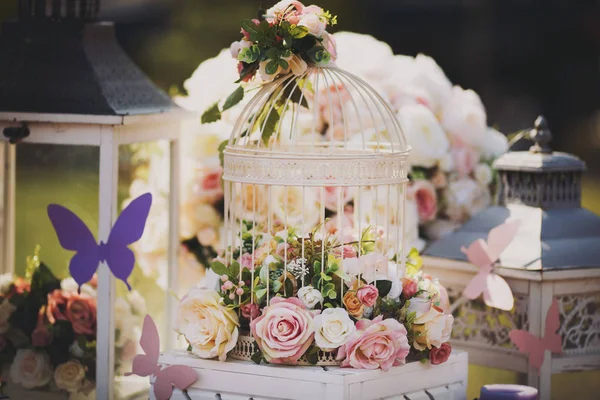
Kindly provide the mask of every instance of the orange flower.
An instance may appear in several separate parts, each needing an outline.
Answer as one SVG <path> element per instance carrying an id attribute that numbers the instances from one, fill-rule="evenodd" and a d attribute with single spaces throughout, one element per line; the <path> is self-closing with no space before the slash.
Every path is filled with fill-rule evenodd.
<path id="1" fill-rule="evenodd" d="M 351 316 L 355 318 L 361 318 L 364 312 L 364 307 L 356 295 L 356 291 L 351 290 L 346 292 L 343 298 L 343 303 L 346 309 Z"/>

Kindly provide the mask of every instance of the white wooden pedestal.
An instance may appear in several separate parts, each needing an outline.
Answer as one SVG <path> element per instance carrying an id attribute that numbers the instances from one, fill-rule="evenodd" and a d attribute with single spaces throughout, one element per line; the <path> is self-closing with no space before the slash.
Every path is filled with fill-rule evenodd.
<path id="1" fill-rule="evenodd" d="M 444 364 L 436 366 L 415 362 L 383 372 L 379 370 L 373 371 L 334 367 L 322 367 L 257 365 L 250 362 L 230 360 L 223 362 L 199 359 L 181 351 L 172 351 L 161 355 L 159 363 L 166 365 L 178 364 L 191 366 L 197 371 L 199 378 L 185 393 L 175 390 L 171 400 L 360 400 L 466 400 L 466 392 L 468 368 L 467 352 L 457 352 Z M 156 400 L 151 389 L 150 400 Z"/>

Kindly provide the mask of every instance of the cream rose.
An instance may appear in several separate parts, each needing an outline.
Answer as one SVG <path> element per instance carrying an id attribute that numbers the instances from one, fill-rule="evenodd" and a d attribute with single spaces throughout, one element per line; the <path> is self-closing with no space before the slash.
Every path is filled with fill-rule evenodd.
<path id="1" fill-rule="evenodd" d="M 413 324 L 413 329 L 422 334 L 414 341 L 413 346 L 418 350 L 431 349 L 432 346 L 440 348 L 439 347 L 450 339 L 454 319 L 452 315 L 446 314 L 439 308 L 432 306 L 429 311 L 416 318 Z"/>
<path id="2" fill-rule="evenodd" d="M 8 294 L 13 283 L 14 279 L 13 274 L 11 273 L 8 273 L 0 275 L 0 295 L 5 296 Z"/>
<path id="3" fill-rule="evenodd" d="M 236 215 L 250 221 L 253 220 L 259 222 L 267 220 L 268 194 L 266 187 L 259 185 L 246 184 L 236 183 L 234 187 L 235 195 Z M 214 212 L 214 208 L 209 206 L 210 207 Z"/>
<path id="4" fill-rule="evenodd" d="M 27 389 L 31 389 L 44 386 L 48 384 L 52 377 L 52 368 L 50 362 L 49 356 L 45 353 L 36 352 L 30 349 L 19 349 L 10 367 L 10 377 L 13 382 Z"/>
<path id="5" fill-rule="evenodd" d="M 431 304 L 432 304 L 431 300 L 417 297 L 414 297 L 409 299 L 408 313 L 415 313 L 417 318 L 428 312 L 431 308 Z"/>
<path id="6" fill-rule="evenodd" d="M 16 310 L 16 306 L 13 305 L 8 299 L 4 299 L 4 300 L 0 306 L 0 334 L 6 333 L 10 327 L 9 319 L 14 311 Z"/>
<path id="7" fill-rule="evenodd" d="M 303 302 L 307 309 L 312 309 L 318 304 L 322 303 L 324 299 L 320 291 L 309 285 L 310 286 L 305 286 L 299 289 L 297 293 L 297 297 Z"/>
<path id="8" fill-rule="evenodd" d="M 285 223 L 290 227 L 294 227 L 303 224 L 307 230 L 318 223 L 320 217 L 317 206 L 318 200 L 317 193 L 314 188 L 307 187 L 303 188 L 298 186 L 275 186 L 271 187 L 270 207 L 275 218 Z"/>
<path id="9" fill-rule="evenodd" d="M 412 148 L 409 159 L 411 164 L 428 168 L 435 166 L 447 153 L 450 145 L 446 134 L 438 122 L 432 111 L 425 106 L 417 104 L 406 106 L 400 109 L 398 113 L 398 117 L 408 142 Z"/>
<path id="10" fill-rule="evenodd" d="M 477 182 L 483 185 L 488 185 L 492 182 L 493 176 L 492 170 L 488 165 L 484 163 L 480 163 L 475 167 L 474 172 L 474 176 Z"/>
<path id="11" fill-rule="evenodd" d="M 484 157 L 489 158 L 496 158 L 505 153 L 508 149 L 508 141 L 505 135 L 498 131 L 488 126 L 484 142 L 481 149 L 481 150 Z"/>
<path id="12" fill-rule="evenodd" d="M 54 372 L 54 380 L 58 388 L 71 393 L 76 393 L 82 388 L 85 375 L 85 368 L 78 360 L 70 360 L 68 362 L 58 365 Z"/>
<path id="13" fill-rule="evenodd" d="M 351 335 L 356 331 L 355 323 L 350 318 L 347 312 L 342 308 L 330 308 L 325 310 L 320 314 L 314 317 L 315 335 L 315 342 L 318 347 L 325 351 L 333 351 L 346 343 Z"/>
<path id="14" fill-rule="evenodd" d="M 212 290 L 194 288 L 180 302 L 177 312 L 177 331 L 184 336 L 191 347 L 194 354 L 202 358 L 210 358 L 219 357 L 219 361 L 226 361 L 227 353 L 235 347 L 239 334 L 238 329 L 239 323 L 237 314 L 232 310 L 225 307 L 223 300 L 216 291 Z"/>
<path id="15" fill-rule="evenodd" d="M 487 119 L 484 107 L 478 95 L 473 90 L 465 90 L 456 85 L 452 90 L 452 96 L 448 102 L 444 106 L 441 119 L 442 126 L 453 136 L 473 147 L 480 148 L 483 144 L 486 138 L 487 124 Z"/>

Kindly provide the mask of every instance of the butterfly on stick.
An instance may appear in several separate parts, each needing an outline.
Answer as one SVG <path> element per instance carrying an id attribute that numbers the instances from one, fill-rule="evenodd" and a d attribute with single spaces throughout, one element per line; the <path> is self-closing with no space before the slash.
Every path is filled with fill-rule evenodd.
<path id="1" fill-rule="evenodd" d="M 131 287 L 127 281 L 134 268 L 135 262 L 135 255 L 128 247 L 142 237 L 152 202 L 152 195 L 148 192 L 133 200 L 123 210 L 117 219 L 106 242 L 102 241 L 98 244 L 93 234 L 79 217 L 67 208 L 56 204 L 50 204 L 47 209 L 49 217 L 58 237 L 60 244 L 64 249 L 77 252 L 70 260 L 69 269 L 70 273 L 79 286 L 91 280 L 101 262 L 105 262 L 110 270 L 116 278 L 122 280 L 131 291 Z"/>
<path id="2" fill-rule="evenodd" d="M 155 323 L 149 315 L 146 315 L 140 340 L 140 345 L 145 354 L 136 355 L 132 364 L 132 372 L 124 374 L 127 376 L 132 375 L 137 375 L 142 377 L 155 376 L 155 381 L 153 387 L 154 395 L 157 400 L 167 400 L 171 397 L 174 387 L 180 390 L 184 390 L 190 386 L 198 379 L 198 375 L 191 367 L 182 365 L 173 365 L 163 368 L 158 362 L 160 351 L 160 342 L 157 328 Z"/>
<path id="3" fill-rule="evenodd" d="M 562 338 L 557 332 L 560 326 L 558 303 L 555 298 L 547 312 L 545 323 L 545 328 L 543 337 L 539 338 L 524 330 L 512 330 L 509 334 L 511 341 L 516 345 L 520 352 L 527 354 L 529 357 L 529 364 L 539 370 L 543 363 L 546 349 L 552 353 L 557 354 L 562 354 Z"/>

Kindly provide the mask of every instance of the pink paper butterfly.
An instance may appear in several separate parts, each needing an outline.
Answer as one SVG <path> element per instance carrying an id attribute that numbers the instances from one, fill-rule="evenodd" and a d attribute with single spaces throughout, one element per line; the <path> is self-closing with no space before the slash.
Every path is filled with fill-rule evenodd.
<path id="1" fill-rule="evenodd" d="M 143 377 L 154 375 L 156 377 L 153 388 L 155 396 L 157 400 L 169 400 L 173 391 L 173 386 L 178 389 L 183 390 L 187 388 L 195 382 L 198 378 L 197 374 L 190 366 L 176 365 L 169 366 L 163 369 L 158 363 L 160 351 L 160 342 L 157 328 L 152 318 L 148 315 L 145 316 L 140 345 L 145 353 L 134 357 L 132 368 L 133 372 L 124 375 L 137 375 Z"/>
<path id="2" fill-rule="evenodd" d="M 478 239 L 470 245 L 468 249 L 462 247 L 461 251 L 466 254 L 469 262 L 479 267 L 480 271 L 476 275 L 467 285 L 462 294 L 470 300 L 474 300 L 482 294 L 486 305 L 492 307 L 508 311 L 512 309 L 514 304 L 514 298 L 511 289 L 505 280 L 501 277 L 493 272 L 493 264 L 498 260 L 500 255 L 506 248 L 516 235 L 520 224 L 520 221 L 509 221 L 492 229 L 489 233 L 487 242 L 482 239 Z"/>
<path id="3" fill-rule="evenodd" d="M 543 363 L 545 355 L 545 351 L 548 350 L 555 354 L 562 354 L 562 338 L 557 332 L 560 326 L 559 314 L 557 301 L 553 300 L 546 317 L 545 324 L 545 330 L 543 338 L 539 338 L 526 331 L 520 330 L 512 330 L 509 334 L 511 341 L 518 347 L 519 351 L 529 355 L 529 364 L 539 370 Z"/>

